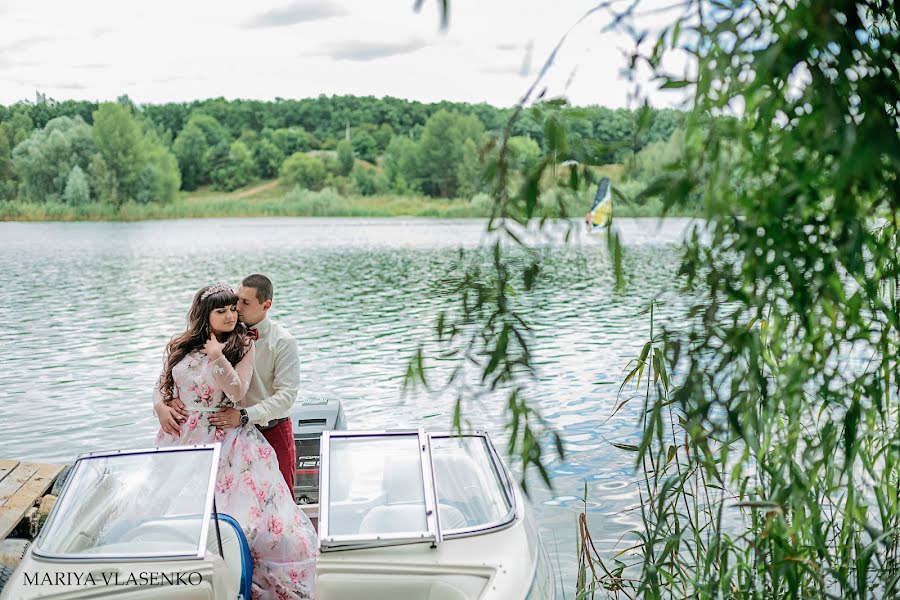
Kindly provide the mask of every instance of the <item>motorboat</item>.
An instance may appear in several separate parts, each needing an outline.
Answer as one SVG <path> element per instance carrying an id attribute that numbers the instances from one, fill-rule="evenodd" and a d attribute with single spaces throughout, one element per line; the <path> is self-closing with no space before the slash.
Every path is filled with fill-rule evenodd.
<path id="1" fill-rule="evenodd" d="M 492 600 L 535 600 L 555 597 L 554 574 L 533 515 L 522 492 L 503 463 L 486 432 L 455 434 L 407 430 L 403 431 L 325 431 L 320 434 L 319 504 L 301 505 L 308 514 L 318 516 L 320 554 L 316 563 L 316 595 L 319 600 L 367 599 Z M 208 445 L 90 453 L 78 457 L 42 530 L 28 549 L 0 595 L 3 600 L 41 598 L 66 599 L 104 597 L 110 598 L 249 599 L 252 579 L 251 552 L 239 523 L 215 507 L 215 485 L 220 446 Z"/>

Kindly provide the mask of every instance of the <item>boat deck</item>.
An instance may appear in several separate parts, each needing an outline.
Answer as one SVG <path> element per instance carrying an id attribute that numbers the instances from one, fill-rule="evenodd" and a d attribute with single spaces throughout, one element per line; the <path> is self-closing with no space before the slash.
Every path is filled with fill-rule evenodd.
<path id="1" fill-rule="evenodd" d="M 33 463 L 14 460 L 0 460 L 0 540 L 6 537 L 40 500 L 50 487 L 65 465 Z"/>

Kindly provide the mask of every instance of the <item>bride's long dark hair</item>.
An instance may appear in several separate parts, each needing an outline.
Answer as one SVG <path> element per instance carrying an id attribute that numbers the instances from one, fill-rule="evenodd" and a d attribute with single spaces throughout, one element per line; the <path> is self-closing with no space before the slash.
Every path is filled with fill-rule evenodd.
<path id="1" fill-rule="evenodd" d="M 238 298 L 232 289 L 220 284 L 202 287 L 195 295 L 187 317 L 188 326 L 184 332 L 173 337 L 169 342 L 166 348 L 163 373 L 160 379 L 160 390 L 163 400 L 170 401 L 176 396 L 172 369 L 190 352 L 203 348 L 210 335 L 209 316 L 213 310 L 230 306 L 236 306 Z M 249 348 L 249 340 L 246 327 L 239 319 L 234 330 L 228 333 L 224 343 L 223 354 L 232 365 L 236 365 L 244 356 Z M 205 292 L 215 287 L 221 288 L 204 297 Z"/>

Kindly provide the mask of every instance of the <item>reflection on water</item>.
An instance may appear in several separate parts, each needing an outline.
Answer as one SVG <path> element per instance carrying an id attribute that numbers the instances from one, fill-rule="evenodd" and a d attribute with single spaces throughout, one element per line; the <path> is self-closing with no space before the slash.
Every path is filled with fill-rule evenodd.
<path id="1" fill-rule="evenodd" d="M 126 223 L 0 223 L 0 302 L 8 327 L 0 339 L 0 423 L 1 457 L 65 461 L 88 450 L 151 446 L 157 426 L 151 407 L 151 389 L 161 367 L 163 346 L 182 326 L 193 294 L 200 286 L 220 280 L 236 284 L 244 274 L 263 271 L 275 281 L 276 295 L 272 316 L 299 339 L 304 390 L 343 397 L 350 429 L 421 427 L 431 430 L 449 429 L 452 422 L 452 396 L 400 395 L 405 363 L 420 341 L 428 339 L 436 312 L 448 302 L 434 287 L 462 247 L 476 247 L 484 229 L 481 221 L 301 219 L 224 219 L 220 220 Z M 649 319 L 639 313 L 659 294 L 666 300 L 660 319 L 676 321 L 681 306 L 672 286 L 680 242 L 687 220 L 618 220 L 626 244 L 626 289 L 614 293 L 605 238 L 582 237 L 570 245 L 550 244 L 543 280 L 527 309 L 534 329 L 540 380 L 529 392 L 546 420 L 563 434 L 567 460 L 551 462 L 552 492 L 534 480 L 529 487 L 548 547 L 555 550 L 571 598 L 575 571 L 575 515 L 581 508 L 585 480 L 588 486 L 590 523 L 595 542 L 609 547 L 638 521 L 632 510 L 638 500 L 630 457 L 610 442 L 635 443 L 638 405 L 628 405 L 610 420 L 627 362 L 636 356 L 649 331 Z M 499 449 L 505 445 L 502 406 L 490 401 L 466 408 L 470 422 L 491 432 Z"/>

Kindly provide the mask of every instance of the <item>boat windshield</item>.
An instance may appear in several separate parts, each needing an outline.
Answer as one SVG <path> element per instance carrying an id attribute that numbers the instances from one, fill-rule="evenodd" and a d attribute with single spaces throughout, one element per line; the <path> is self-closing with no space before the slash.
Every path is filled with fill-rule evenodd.
<path id="1" fill-rule="evenodd" d="M 423 435 L 415 432 L 363 435 L 354 432 L 340 433 L 335 432 L 326 436 L 323 442 L 323 468 L 325 476 L 321 491 L 323 503 L 320 519 L 320 535 L 325 545 L 336 546 L 357 543 L 364 540 L 376 540 L 387 543 L 434 540 L 436 527 L 433 515 L 433 491 L 430 472 L 423 471 L 423 453 L 428 449 Z"/>
<path id="2" fill-rule="evenodd" d="M 441 436 L 431 435 L 431 446 L 438 505 L 440 509 L 440 528 L 445 535 L 467 531 L 475 531 L 503 523 L 508 517 L 513 507 L 513 500 L 506 484 L 505 475 L 501 473 L 502 466 L 495 464 L 486 436 L 478 435 L 456 436 Z"/>
<path id="3" fill-rule="evenodd" d="M 34 545 L 35 553 L 46 557 L 124 558 L 172 556 L 199 557 L 204 555 L 209 525 L 219 447 L 213 445 L 173 449 L 160 449 L 81 457 L 75 464 L 60 497 Z"/>
<path id="4" fill-rule="evenodd" d="M 326 432 L 323 437 L 322 455 L 323 479 L 320 500 L 320 541 L 323 549 L 427 541 L 440 542 L 445 535 L 459 536 L 505 525 L 515 517 L 514 494 L 504 468 L 492 448 L 486 434 L 458 436 L 405 432 Z"/>

